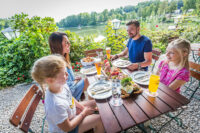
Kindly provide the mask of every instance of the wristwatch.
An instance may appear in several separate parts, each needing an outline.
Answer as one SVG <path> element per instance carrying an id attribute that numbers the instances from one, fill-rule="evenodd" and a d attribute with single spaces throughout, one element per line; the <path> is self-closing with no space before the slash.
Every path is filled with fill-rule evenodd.
<path id="1" fill-rule="evenodd" d="M 141 64 L 140 63 L 136 63 L 138 64 L 138 70 L 142 69 L 141 68 Z"/>

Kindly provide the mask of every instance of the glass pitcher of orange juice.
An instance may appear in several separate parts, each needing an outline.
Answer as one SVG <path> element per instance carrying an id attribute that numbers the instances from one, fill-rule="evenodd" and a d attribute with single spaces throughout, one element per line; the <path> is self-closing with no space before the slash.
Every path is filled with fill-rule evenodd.
<path id="1" fill-rule="evenodd" d="M 159 84 L 160 80 L 160 76 L 152 74 L 150 77 L 149 84 L 149 91 L 151 94 L 155 94 L 157 91 Z"/>

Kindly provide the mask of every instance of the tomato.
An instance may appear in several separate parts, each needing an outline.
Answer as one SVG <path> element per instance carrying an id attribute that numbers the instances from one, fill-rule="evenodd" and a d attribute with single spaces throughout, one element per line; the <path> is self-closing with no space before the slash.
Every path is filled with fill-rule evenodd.
<path id="1" fill-rule="evenodd" d="M 105 61 L 104 59 L 104 64 L 108 62 L 107 58 Z"/>

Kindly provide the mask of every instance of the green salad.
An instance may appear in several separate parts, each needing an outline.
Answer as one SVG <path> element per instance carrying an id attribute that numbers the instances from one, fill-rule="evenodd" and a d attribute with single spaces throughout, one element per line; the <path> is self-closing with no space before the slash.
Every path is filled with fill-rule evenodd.
<path id="1" fill-rule="evenodd" d="M 121 81 L 121 85 L 124 87 L 132 85 L 131 84 L 132 79 L 129 77 L 125 77 L 127 78 L 123 78 Z"/>

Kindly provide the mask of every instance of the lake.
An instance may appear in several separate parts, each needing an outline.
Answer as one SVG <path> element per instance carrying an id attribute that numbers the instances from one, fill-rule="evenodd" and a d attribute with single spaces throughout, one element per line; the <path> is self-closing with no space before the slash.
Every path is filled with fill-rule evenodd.
<path id="1" fill-rule="evenodd" d="M 77 27 L 72 27 L 63 29 L 59 29 L 59 31 L 71 30 L 69 31 L 74 32 L 77 34 L 81 36 L 93 35 L 97 36 L 102 35 L 100 36 L 105 36 L 106 32 L 105 34 L 105 25 L 102 25 L 98 26 L 87 26 L 79 28 Z"/>

